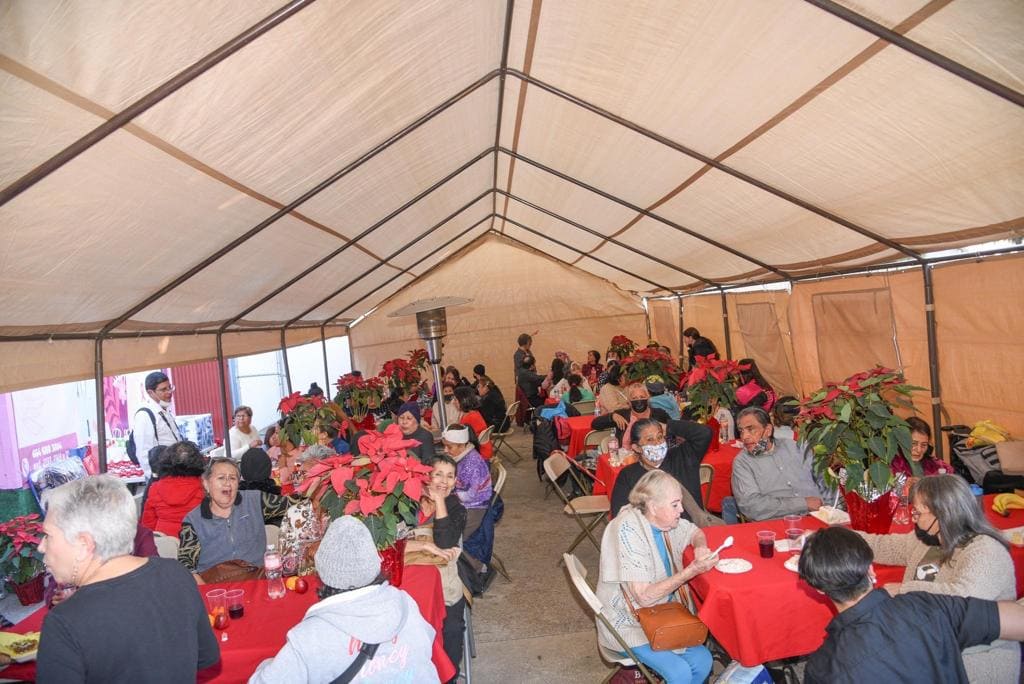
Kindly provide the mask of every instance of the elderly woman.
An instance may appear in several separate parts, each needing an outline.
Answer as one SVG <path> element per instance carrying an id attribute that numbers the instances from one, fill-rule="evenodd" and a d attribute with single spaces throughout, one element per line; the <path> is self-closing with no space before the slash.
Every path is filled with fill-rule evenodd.
<path id="1" fill-rule="evenodd" d="M 464 425 L 456 423 L 448 427 L 442 435 L 445 452 L 457 465 L 455 492 L 463 506 L 467 509 L 467 522 L 464 536 L 469 537 L 477 530 L 490 503 L 493 491 L 489 466 L 470 441 L 469 429 Z"/>
<path id="2" fill-rule="evenodd" d="M 645 384 L 641 383 L 633 383 L 627 389 L 628 402 L 626 407 L 610 412 L 606 412 L 592 420 L 592 430 L 604 430 L 614 428 L 616 436 L 623 448 L 629 448 L 631 444 L 631 428 L 634 423 L 643 419 L 652 418 L 664 424 L 668 423 L 669 417 L 665 410 L 650 406 L 650 394 Z"/>
<path id="3" fill-rule="evenodd" d="M 911 488 L 913 532 L 904 534 L 876 535 L 861 533 L 871 548 L 877 563 L 906 567 L 903 583 L 886 585 L 886 589 L 892 594 L 920 591 L 993 600 L 1012 600 L 1016 598 L 1014 566 L 1005 539 L 985 518 L 966 482 L 956 475 L 939 475 L 918 480 Z M 991 645 L 973 647 L 963 651 L 963 661 L 971 682 L 1018 682 L 1020 658 L 1019 644 L 1013 642 L 995 641 Z"/>
<path id="4" fill-rule="evenodd" d="M 234 416 L 234 424 L 229 431 L 231 452 L 234 458 L 238 458 L 250 448 L 262 446 L 263 442 L 258 432 L 252 425 L 252 419 L 253 413 L 251 408 L 247 406 L 240 406 L 235 409 Z"/>
<path id="5" fill-rule="evenodd" d="M 159 478 L 151 484 L 143 508 L 141 522 L 145 527 L 168 536 L 178 536 L 184 517 L 203 500 L 205 493 L 202 480 L 205 464 L 202 456 L 195 444 L 185 441 L 167 447 L 159 467 Z"/>
<path id="6" fill-rule="evenodd" d="M 396 413 L 396 422 L 403 435 L 406 439 L 413 439 L 419 442 L 418 446 L 406 448 L 408 454 L 414 456 L 423 463 L 428 463 L 434 458 L 434 438 L 432 433 L 420 425 L 421 417 L 419 405 L 414 401 L 408 401 L 400 405 Z"/>
<path id="7" fill-rule="evenodd" d="M 350 516 L 343 516 L 331 523 L 315 556 L 317 570 L 323 584 L 319 591 L 320 601 L 309 609 L 300 623 L 288 631 L 287 641 L 275 657 L 261 663 L 249 681 L 255 683 L 352 681 L 362 671 L 361 681 L 381 681 L 438 682 L 437 672 L 430 658 L 434 633 L 409 595 L 385 582 L 380 574 L 380 560 L 369 531 L 363 523 Z M 361 651 L 366 651 L 371 660 L 361 656 Z"/>
<path id="8" fill-rule="evenodd" d="M 462 415 L 455 394 L 456 384 L 445 381 L 442 387 L 442 399 L 444 403 L 445 411 L 445 418 L 449 424 L 458 422 Z M 438 402 L 435 401 L 432 408 L 431 417 L 431 425 L 424 425 L 424 427 L 433 427 L 437 429 L 441 429 L 441 417 Z"/>
<path id="9" fill-rule="evenodd" d="M 638 607 L 647 607 L 678 599 L 676 592 L 694 577 L 713 568 L 718 558 L 710 555 L 704 533 L 692 523 L 682 519 L 681 486 L 675 478 L 659 470 L 653 470 L 641 478 L 630 494 L 630 504 L 624 507 L 608 526 L 603 534 L 597 595 L 603 604 L 610 622 L 639 660 L 653 669 L 668 683 L 702 683 L 712 670 L 712 655 L 702 644 L 679 651 L 654 651 L 625 599 L 625 593 L 629 594 L 631 603 Z M 598 621 L 599 642 L 606 648 L 619 653 L 621 647 L 613 635 Z M 683 547 L 693 545 L 695 559 L 689 566 L 680 569 Z"/>
<path id="10" fill-rule="evenodd" d="M 41 546 L 47 568 L 58 582 L 77 586 L 79 590 L 48 612 L 43 624 L 37 669 L 37 682 L 132 682 L 157 678 L 161 681 L 196 681 L 196 671 L 217 663 L 220 656 L 201 597 L 191 576 L 173 559 L 141 558 L 131 555 L 136 529 L 136 504 L 124 484 L 112 476 L 102 475 L 70 482 L 49 492 Z"/>
<path id="11" fill-rule="evenodd" d="M 606 381 L 600 386 L 597 401 L 602 416 L 609 414 L 622 409 L 629 409 L 630 402 L 621 384 L 621 367 L 617 361 L 609 361 L 606 373 Z"/>
<path id="12" fill-rule="evenodd" d="M 488 428 L 488 424 L 479 410 L 481 403 L 479 395 L 471 387 L 456 387 L 455 394 L 462 416 L 458 422 L 471 428 L 477 438 Z M 485 443 L 478 443 L 478 450 L 485 460 L 490 460 L 493 454 L 493 444 L 489 441 Z"/>
<path id="13" fill-rule="evenodd" d="M 920 469 L 919 475 L 925 476 L 949 473 L 953 472 L 951 467 L 939 460 L 932 457 L 933 448 L 931 442 L 932 435 L 930 425 L 920 418 L 914 416 L 906 419 L 911 431 L 911 451 L 908 458 L 902 453 L 896 455 L 893 460 L 891 466 L 894 473 L 901 473 L 909 477 L 914 477 L 911 463 L 916 463 Z"/>
<path id="14" fill-rule="evenodd" d="M 230 458 L 214 458 L 209 463 L 203 475 L 203 485 L 207 495 L 200 504 L 185 516 L 179 536 L 178 560 L 189 569 L 201 575 L 218 565 L 228 561 L 241 560 L 252 566 L 262 566 L 266 542 L 265 525 L 283 516 L 290 502 L 287 498 L 255 490 L 239 491 L 240 473 L 238 464 Z"/>

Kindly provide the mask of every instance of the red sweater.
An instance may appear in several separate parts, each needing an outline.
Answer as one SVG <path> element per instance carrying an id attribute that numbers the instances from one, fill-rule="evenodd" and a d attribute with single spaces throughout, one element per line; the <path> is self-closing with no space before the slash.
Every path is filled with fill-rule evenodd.
<path id="1" fill-rule="evenodd" d="M 478 437 L 482 432 L 488 428 L 488 424 L 477 409 L 463 414 L 460 420 L 461 424 L 466 425 L 472 428 Z M 485 444 L 481 444 L 479 451 L 485 460 L 490 460 L 493 453 L 493 444 L 489 442 Z"/>
<path id="2" fill-rule="evenodd" d="M 191 477 L 187 476 L 177 477 L 172 476 L 159 479 L 151 484 L 142 516 L 142 525 L 152 530 L 178 538 L 183 519 L 190 511 L 198 506 L 205 496 L 205 491 L 200 477 Z"/>

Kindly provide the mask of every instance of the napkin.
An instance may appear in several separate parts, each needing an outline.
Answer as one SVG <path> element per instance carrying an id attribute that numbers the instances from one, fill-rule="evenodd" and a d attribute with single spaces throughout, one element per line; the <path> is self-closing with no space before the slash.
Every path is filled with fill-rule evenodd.
<path id="1" fill-rule="evenodd" d="M 848 513 L 839 509 L 834 508 L 830 506 L 822 506 L 817 510 L 810 513 L 810 515 L 829 525 L 836 524 L 850 524 L 850 517 Z"/>

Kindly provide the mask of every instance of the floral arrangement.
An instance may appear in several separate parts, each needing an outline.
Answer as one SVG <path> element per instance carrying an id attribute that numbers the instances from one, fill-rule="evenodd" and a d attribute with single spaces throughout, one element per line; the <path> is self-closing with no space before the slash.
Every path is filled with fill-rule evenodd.
<path id="1" fill-rule="evenodd" d="M 731 407 L 735 402 L 735 391 L 738 384 L 741 371 L 749 369 L 749 364 L 741 364 L 736 361 L 727 359 L 718 359 L 716 354 L 695 357 L 695 365 L 686 376 L 688 400 L 695 405 L 698 415 L 706 419 L 714 413 L 716 407 Z"/>
<path id="2" fill-rule="evenodd" d="M 631 356 L 623 359 L 621 363 L 625 377 L 634 382 L 641 382 L 652 376 L 658 376 L 673 388 L 678 385 L 680 378 L 680 370 L 670 356 L 660 351 L 655 347 L 648 347 L 637 351 Z"/>
<path id="3" fill-rule="evenodd" d="M 911 431 L 906 421 L 892 412 L 895 405 L 913 411 L 913 406 L 908 397 L 922 388 L 907 384 L 902 372 L 878 366 L 871 370 L 858 373 L 838 383 L 829 383 L 799 402 L 800 412 L 794 422 L 805 442 L 813 445 L 815 471 L 826 478 L 829 484 L 840 484 L 848 491 L 855 491 L 866 501 L 871 501 L 900 485 L 902 478 L 894 475 L 890 464 L 900 450 L 909 455 L 911 448 Z M 908 459 L 913 475 L 921 475 L 919 464 Z"/>
<path id="4" fill-rule="evenodd" d="M 334 402 L 341 406 L 346 407 L 356 423 L 362 423 L 370 409 L 378 407 L 383 396 L 385 385 L 384 380 L 378 376 L 367 378 L 351 373 L 340 377 L 336 382 L 337 392 Z"/>
<path id="5" fill-rule="evenodd" d="M 621 360 L 629 356 L 636 350 L 638 345 L 629 338 L 623 335 L 616 335 L 611 340 L 609 346 L 609 351 L 616 353 Z"/>
<path id="6" fill-rule="evenodd" d="M 41 574 L 44 570 L 43 559 L 38 547 L 42 537 L 42 526 L 38 513 L 16 517 L 6 522 L 0 524 L 0 573 L 13 584 L 23 584 Z"/>
<path id="7" fill-rule="evenodd" d="M 397 358 L 384 362 L 382 371 L 377 375 L 384 380 L 389 388 L 399 394 L 407 394 L 421 383 L 421 373 L 411 360 Z"/>
<path id="8" fill-rule="evenodd" d="M 417 370 L 423 371 L 426 367 L 428 356 L 426 349 L 420 348 L 419 349 L 409 350 L 408 355 L 409 359 L 409 363 L 413 365 Z"/>
<path id="9" fill-rule="evenodd" d="M 305 444 L 310 445 L 317 443 L 316 424 L 336 424 L 341 428 L 345 428 L 345 417 L 339 406 L 325 400 L 323 396 L 305 396 L 297 391 L 280 400 L 278 408 L 282 415 L 281 431 L 286 439 L 293 445 Z"/>
<path id="10" fill-rule="evenodd" d="M 417 459 L 406 454 L 406 448 L 417 445 L 418 441 L 405 438 L 396 424 L 391 424 L 382 432 L 368 432 L 359 439 L 359 450 L 366 456 L 356 459 L 349 455 L 323 459 L 310 469 L 306 478 L 297 489 L 319 497 L 320 506 L 332 520 L 343 515 L 352 515 L 361 519 L 368 528 L 378 549 L 383 549 L 393 546 L 406 530 L 415 527 L 420 497 L 429 481 L 431 468 L 423 464 Z"/>

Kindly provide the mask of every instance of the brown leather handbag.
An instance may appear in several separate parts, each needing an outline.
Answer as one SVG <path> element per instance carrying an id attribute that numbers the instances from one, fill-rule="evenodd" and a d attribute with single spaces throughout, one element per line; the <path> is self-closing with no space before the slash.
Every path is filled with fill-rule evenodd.
<path id="1" fill-rule="evenodd" d="M 672 601 L 645 608 L 638 608 L 631 599 L 624 586 L 620 586 L 627 605 L 646 635 L 652 650 L 659 651 L 687 648 L 703 644 L 708 634 L 708 628 L 699 617 L 690 612 L 682 595 L 682 585 L 677 593 L 680 602 Z M 662 532 L 674 574 L 675 570 L 675 561 L 668 535 Z"/>
<path id="2" fill-rule="evenodd" d="M 238 582 L 263 578 L 264 573 L 263 568 L 239 559 L 234 559 L 219 563 L 198 574 L 206 583 L 211 584 L 230 582 Z"/>

